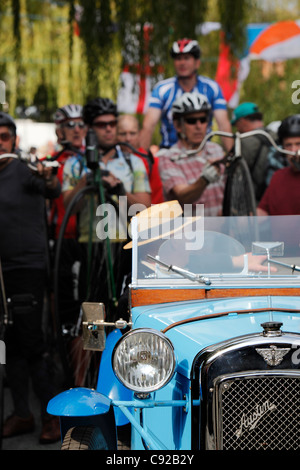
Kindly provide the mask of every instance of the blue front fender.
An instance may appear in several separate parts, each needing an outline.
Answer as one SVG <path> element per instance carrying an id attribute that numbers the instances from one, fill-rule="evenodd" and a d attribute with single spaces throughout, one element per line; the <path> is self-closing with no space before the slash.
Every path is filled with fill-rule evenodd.
<path id="1" fill-rule="evenodd" d="M 83 416 L 93 416 L 108 413 L 111 405 L 111 399 L 96 391 L 88 388 L 80 387 L 81 388 L 76 388 L 65 391 L 59 394 L 49 401 L 47 409 L 48 413 L 53 415 L 60 416 L 76 417 Z"/>
<path id="2" fill-rule="evenodd" d="M 60 417 L 61 440 L 62 443 L 69 428 L 80 426 L 95 426 L 101 429 L 104 441 L 109 449 L 117 449 L 116 427 L 113 408 L 111 405 L 111 400 L 98 392 L 87 388 L 75 388 L 61 393 L 48 402 L 47 412 Z"/>
<path id="3" fill-rule="evenodd" d="M 106 347 L 102 354 L 98 378 L 97 391 L 82 387 L 68 390 L 61 393 L 49 401 L 47 410 L 51 415 L 70 417 L 90 416 L 108 413 L 113 400 L 128 401 L 133 398 L 133 392 L 128 389 L 121 384 L 116 377 L 113 371 L 111 361 L 112 351 L 122 334 L 119 330 L 114 330 L 107 336 Z M 115 417 L 117 426 L 125 425 L 129 422 L 122 412 L 118 408 L 114 408 Z"/>

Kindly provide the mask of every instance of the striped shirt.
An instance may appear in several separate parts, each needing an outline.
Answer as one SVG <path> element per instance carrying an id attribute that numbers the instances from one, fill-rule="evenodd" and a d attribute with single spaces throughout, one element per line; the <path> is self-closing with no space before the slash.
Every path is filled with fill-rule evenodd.
<path id="1" fill-rule="evenodd" d="M 221 159 L 224 154 L 222 147 L 215 143 L 207 142 L 200 155 L 192 155 L 184 157 L 174 161 L 171 158 L 177 155 L 183 155 L 186 149 L 179 142 L 170 149 L 161 149 L 158 154 L 159 158 L 159 167 L 164 193 L 166 200 L 171 200 L 175 198 L 171 195 L 171 191 L 175 185 L 189 185 L 193 183 L 199 178 L 208 159 L 213 160 Z M 193 202 L 194 210 L 197 204 L 204 204 L 204 216 L 218 216 L 222 215 L 222 208 L 225 184 L 224 168 L 221 167 L 222 173 L 221 177 L 217 182 L 209 184 L 204 191 L 199 199 Z"/>

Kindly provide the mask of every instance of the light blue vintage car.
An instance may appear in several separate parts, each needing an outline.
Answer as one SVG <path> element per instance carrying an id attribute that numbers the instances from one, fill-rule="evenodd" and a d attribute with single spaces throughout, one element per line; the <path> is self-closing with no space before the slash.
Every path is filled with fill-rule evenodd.
<path id="1" fill-rule="evenodd" d="M 93 449 L 117 449 L 118 436 L 122 429 L 129 429 L 131 450 L 204 450 L 211 449 L 234 450 L 292 450 L 300 448 L 300 368 L 300 216 L 204 218 L 200 216 L 184 217 L 176 215 L 170 219 L 160 219 L 146 228 L 139 216 L 132 218 L 132 228 L 132 279 L 129 291 L 130 319 L 118 321 L 107 336 L 103 304 L 83 303 L 83 323 L 85 348 L 103 350 L 96 391 L 85 387 L 70 389 L 56 396 L 48 405 L 49 413 L 60 416 L 63 449 L 79 449 L 83 446 Z"/>

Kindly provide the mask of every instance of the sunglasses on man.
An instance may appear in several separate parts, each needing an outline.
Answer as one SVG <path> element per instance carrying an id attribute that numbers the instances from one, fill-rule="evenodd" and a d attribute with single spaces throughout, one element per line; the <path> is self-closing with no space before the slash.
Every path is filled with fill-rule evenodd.
<path id="1" fill-rule="evenodd" d="M 190 125 L 195 125 L 198 121 L 202 124 L 208 122 L 206 115 L 201 117 L 188 117 L 184 118 L 184 122 Z"/>
<path id="2" fill-rule="evenodd" d="M 93 127 L 95 127 L 99 129 L 103 129 L 109 126 L 109 127 L 113 128 L 116 127 L 117 123 L 117 120 L 114 120 L 110 121 L 103 121 L 95 122 L 93 123 Z"/>
<path id="3" fill-rule="evenodd" d="M 65 127 L 70 129 L 74 129 L 76 127 L 80 127 L 78 128 L 82 129 L 87 125 L 82 121 L 69 121 L 65 123 L 64 126 Z"/>
<path id="4" fill-rule="evenodd" d="M 9 141 L 12 137 L 12 135 L 8 132 L 3 132 L 5 133 L 0 133 L 0 140 L 4 142 L 5 142 Z"/>

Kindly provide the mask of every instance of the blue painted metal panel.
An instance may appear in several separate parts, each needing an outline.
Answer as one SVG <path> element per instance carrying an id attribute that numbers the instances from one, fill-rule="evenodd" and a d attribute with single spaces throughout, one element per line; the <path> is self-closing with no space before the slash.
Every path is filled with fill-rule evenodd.
<path id="1" fill-rule="evenodd" d="M 221 312 L 234 312 L 229 315 L 196 321 L 177 326 L 166 332 L 174 346 L 176 355 L 178 372 L 189 378 L 193 362 L 196 355 L 207 346 L 221 342 L 237 336 L 262 332 L 261 324 L 268 321 L 278 321 L 283 323 L 282 330 L 300 333 L 300 313 L 268 312 L 238 314 L 238 311 L 268 308 L 281 309 L 299 309 L 299 297 L 269 297 L 263 296 L 258 297 L 232 298 L 171 303 L 145 307 L 138 307 L 133 309 L 134 328 L 147 327 L 161 330 L 178 321 Z"/>
<path id="2" fill-rule="evenodd" d="M 109 411 L 111 404 L 111 400 L 98 392 L 97 391 L 82 387 L 83 388 L 75 388 L 63 392 L 54 397 L 48 404 L 47 410 L 50 414 L 58 416 L 67 416 L 71 417 L 99 415 L 106 413 Z"/>

